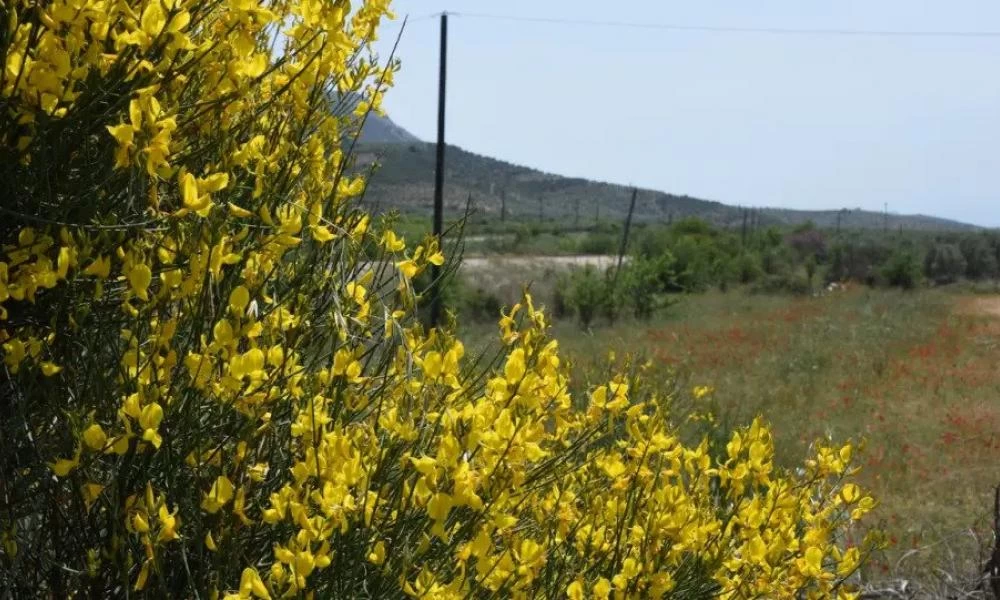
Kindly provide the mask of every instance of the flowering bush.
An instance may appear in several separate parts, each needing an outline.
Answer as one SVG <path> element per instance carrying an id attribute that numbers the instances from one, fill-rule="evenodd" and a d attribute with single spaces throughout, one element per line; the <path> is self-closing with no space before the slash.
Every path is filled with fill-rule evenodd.
<path id="1" fill-rule="evenodd" d="M 760 421 L 727 437 L 725 448 L 684 444 L 669 420 L 668 399 L 625 374 L 595 386 L 586 398 L 571 398 L 556 342 L 547 338 L 545 316 L 527 298 L 500 319 L 501 355 L 494 361 L 466 360 L 462 343 L 448 330 L 425 330 L 416 318 L 412 278 L 444 259 L 434 238 L 412 246 L 356 207 L 365 181 L 350 169 L 350 145 L 360 120 L 377 107 L 397 65 L 380 66 L 369 48 L 388 1 L 244 0 L 59 0 L 43 4 L 15 0 L 0 7 L 5 29 L 0 34 L 0 163 L 4 184 L 0 209 L 0 494 L 0 586 L 19 597 L 114 597 L 138 593 L 161 597 L 547 596 L 552 597 L 840 595 L 869 547 L 845 547 L 842 532 L 873 507 L 873 500 L 845 478 L 854 469 L 851 446 L 822 448 L 794 475 L 774 467 L 771 433 Z"/>

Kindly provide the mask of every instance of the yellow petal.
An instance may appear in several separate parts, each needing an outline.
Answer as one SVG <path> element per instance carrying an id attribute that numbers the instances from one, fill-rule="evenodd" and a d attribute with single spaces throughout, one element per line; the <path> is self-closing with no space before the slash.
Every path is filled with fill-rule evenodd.
<path id="1" fill-rule="evenodd" d="M 148 3 L 142 14 L 140 21 L 141 26 L 144 32 L 151 37 L 155 38 L 162 30 L 165 24 L 166 20 L 165 16 L 159 1 L 155 0 Z"/>
<path id="2" fill-rule="evenodd" d="M 245 286 L 241 285 L 233 289 L 229 297 L 229 308 L 234 314 L 238 316 L 243 314 L 250 302 L 250 296 L 249 291 Z"/>
<path id="3" fill-rule="evenodd" d="M 396 263 L 397 268 L 406 279 L 412 279 L 416 274 L 418 270 L 416 263 L 412 260 L 404 260 Z"/>
<path id="4" fill-rule="evenodd" d="M 249 218 L 254 216 L 254 213 L 243 208 L 231 202 L 227 202 L 227 206 L 231 215 L 236 217 L 245 218 Z"/>
<path id="5" fill-rule="evenodd" d="M 51 362 L 45 361 L 40 364 L 41 371 L 46 377 L 50 377 L 58 373 L 63 369 L 59 366 Z"/>
<path id="6" fill-rule="evenodd" d="M 242 572 L 240 586 L 240 597 L 248 597 L 251 593 L 256 597 L 262 600 L 270 600 L 270 595 L 259 575 L 257 570 L 247 566 Z"/>
<path id="7" fill-rule="evenodd" d="M 105 486 L 95 483 L 85 483 L 81 488 L 81 494 L 88 510 L 98 498 L 103 490 Z"/>
<path id="8" fill-rule="evenodd" d="M 132 145 L 134 138 L 134 131 L 135 131 L 131 125 L 125 123 L 114 126 L 107 126 L 106 129 L 115 139 L 121 147 L 128 147 Z"/>
<path id="9" fill-rule="evenodd" d="M 150 528 L 147 519 L 141 514 L 138 513 L 133 516 L 132 523 L 133 528 L 138 532 L 143 533 L 148 532 Z"/>
<path id="10" fill-rule="evenodd" d="M 57 459 L 55 463 L 51 463 L 50 467 L 55 474 L 60 477 L 65 477 L 80 464 L 78 459 Z"/>
<path id="11" fill-rule="evenodd" d="M 185 173 L 180 176 L 179 182 L 181 190 L 182 201 L 185 208 L 197 212 L 202 211 L 209 207 L 211 203 L 207 194 L 203 195 L 199 195 L 197 180 L 189 173 Z"/>
<path id="12" fill-rule="evenodd" d="M 84 441 L 89 448 L 96 451 L 99 451 L 103 449 L 107 440 L 107 436 L 99 424 L 94 423 L 84 430 L 83 435 Z"/>
<path id="13" fill-rule="evenodd" d="M 134 586 L 134 591 L 141 591 L 145 587 L 148 577 L 151 561 L 147 559 L 143 564 Z"/>
<path id="14" fill-rule="evenodd" d="M 318 242 L 323 243 L 333 240 L 336 236 L 325 226 L 321 225 L 316 225 L 311 228 L 312 237 Z"/>
<path id="15" fill-rule="evenodd" d="M 129 271 L 128 276 L 128 281 L 133 291 L 138 297 L 144 301 L 148 301 L 149 297 L 147 291 L 152 279 L 151 269 L 146 264 L 135 264 Z"/>
<path id="16" fill-rule="evenodd" d="M 154 402 L 142 408 L 139 419 L 140 426 L 146 429 L 158 429 L 163 417 L 163 409 L 158 403 Z"/>
<path id="17" fill-rule="evenodd" d="M 101 278 L 107 278 L 110 274 L 110 268 L 111 264 L 110 257 L 99 257 L 92 262 L 89 266 L 84 269 L 83 274 L 94 276 Z"/>
<path id="18" fill-rule="evenodd" d="M 199 180 L 198 179 L 197 186 L 199 192 L 209 193 L 219 191 L 227 187 L 229 178 L 228 174 L 224 173 L 215 173 Z"/>

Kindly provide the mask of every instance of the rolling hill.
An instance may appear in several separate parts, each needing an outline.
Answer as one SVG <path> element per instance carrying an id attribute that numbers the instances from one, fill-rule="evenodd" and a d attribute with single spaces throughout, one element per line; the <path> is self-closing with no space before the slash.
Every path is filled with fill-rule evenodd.
<path id="1" fill-rule="evenodd" d="M 470 198 L 477 220 L 509 219 L 519 221 L 561 221 L 568 226 L 589 226 L 598 221 L 625 219 L 631 190 L 619 185 L 551 174 L 480 155 L 449 145 L 446 150 L 445 195 L 446 211 L 458 216 Z M 405 214 L 431 214 L 435 166 L 435 144 L 423 142 L 387 118 L 370 118 L 360 139 L 359 164 L 365 166 L 377 163 L 377 169 L 366 194 L 366 201 L 382 210 L 396 209 Z M 839 218 L 844 228 L 903 228 L 909 230 L 969 230 L 976 226 L 931 216 L 891 214 L 856 209 L 807 210 L 764 208 L 759 210 L 761 224 L 794 225 L 811 221 L 820 227 L 835 228 Z M 634 218 L 639 221 L 652 222 L 695 216 L 722 227 L 738 227 L 742 222 L 743 208 L 715 201 L 645 189 L 640 189 Z"/>

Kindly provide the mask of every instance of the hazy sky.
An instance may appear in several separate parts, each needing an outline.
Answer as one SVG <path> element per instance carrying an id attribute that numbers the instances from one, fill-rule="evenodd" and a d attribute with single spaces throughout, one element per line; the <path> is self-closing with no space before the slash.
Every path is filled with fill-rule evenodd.
<path id="1" fill-rule="evenodd" d="M 871 37 L 698 32 L 514 22 L 455 16 L 450 17 L 447 140 L 472 151 L 559 174 L 648 187 L 736 204 L 804 208 L 862 208 L 931 214 L 1000 227 L 1000 38 Z M 1000 32 L 1000 4 L 994 0 L 840 0 L 831 3 L 796 0 L 714 0 L 691 2 L 652 0 L 394 0 L 395 12 L 415 18 L 439 11 L 729 27 Z M 398 51 L 404 65 L 385 101 L 393 120 L 428 142 L 435 138 L 438 19 L 425 17 L 409 23 Z M 380 47 L 386 54 L 402 19 L 384 27 Z"/>

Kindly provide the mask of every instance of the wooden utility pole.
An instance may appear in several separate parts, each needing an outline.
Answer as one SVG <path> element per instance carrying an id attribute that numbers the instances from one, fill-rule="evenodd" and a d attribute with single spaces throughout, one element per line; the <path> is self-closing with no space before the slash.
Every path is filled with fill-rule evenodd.
<path id="1" fill-rule="evenodd" d="M 621 268 L 623 260 L 623 257 L 627 249 L 628 240 L 632 218 L 636 202 L 638 192 L 637 188 L 633 188 L 630 202 L 630 206 L 625 223 L 621 244 L 619 250 L 616 273 L 615 277 L 617 280 L 617 275 Z"/>
<path id="2" fill-rule="evenodd" d="M 542 197 L 538 196 L 538 219 L 539 223 L 543 222 L 544 218 L 544 214 L 543 203 Z"/>
<path id="3" fill-rule="evenodd" d="M 574 228 L 579 228 L 580 210 L 580 198 L 576 197 L 574 202 L 575 206 L 575 211 Z"/>
<path id="4" fill-rule="evenodd" d="M 501 191 L 501 223 L 504 223 L 506 219 L 506 193 L 505 189 Z"/>
<path id="5" fill-rule="evenodd" d="M 433 234 L 443 246 L 441 238 L 443 231 L 443 191 L 445 160 L 445 115 L 447 44 L 447 13 L 442 13 L 440 19 L 440 42 L 437 138 L 434 201 Z M 439 324 L 442 310 L 441 301 L 441 266 L 432 265 L 432 280 L 430 321 L 432 327 Z"/>

